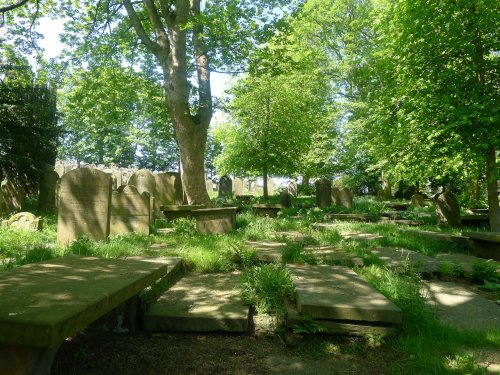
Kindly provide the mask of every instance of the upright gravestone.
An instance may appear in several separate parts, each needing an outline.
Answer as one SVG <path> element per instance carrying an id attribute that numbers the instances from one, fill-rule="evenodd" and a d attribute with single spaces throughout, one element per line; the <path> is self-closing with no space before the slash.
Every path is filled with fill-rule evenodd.
<path id="1" fill-rule="evenodd" d="M 297 197 L 298 193 L 297 186 L 297 184 L 293 181 L 289 183 L 288 188 L 288 193 L 292 195 L 293 197 Z"/>
<path id="2" fill-rule="evenodd" d="M 268 178 L 267 183 L 268 195 L 270 196 L 274 195 L 274 182 L 272 178 Z"/>
<path id="3" fill-rule="evenodd" d="M 232 192 L 233 190 L 232 185 L 232 181 L 230 177 L 226 175 L 225 175 L 220 178 L 219 185 L 219 192 L 218 196 L 220 197 L 224 197 L 229 196 Z"/>
<path id="4" fill-rule="evenodd" d="M 57 184 L 59 180 L 59 176 L 57 172 L 53 170 L 46 170 L 42 175 L 40 179 L 39 191 L 38 200 L 38 210 L 41 212 L 46 212 L 50 211 L 54 209 L 56 204 L 56 192 Z"/>
<path id="5" fill-rule="evenodd" d="M 436 198 L 434 200 L 436 207 L 436 213 L 438 220 L 442 223 L 447 223 L 450 227 L 457 228 L 461 227 L 461 222 L 460 209 L 458 201 L 456 197 L 453 193 L 445 191 Z"/>
<path id="6" fill-rule="evenodd" d="M 339 206 L 341 205 L 340 194 L 340 189 L 337 188 L 332 186 L 332 203 L 337 206 Z"/>
<path id="7" fill-rule="evenodd" d="M 209 192 L 213 191 L 214 187 L 213 182 L 211 179 L 206 179 L 206 186 L 207 192 Z"/>
<path id="8" fill-rule="evenodd" d="M 325 208 L 326 207 L 331 206 L 332 202 L 331 191 L 331 181 L 327 179 L 320 179 L 315 182 L 316 192 L 316 205 L 321 208 Z"/>
<path id="9" fill-rule="evenodd" d="M 107 174 L 96 169 L 83 168 L 79 168 L 66 173 L 61 179 L 59 187 L 58 208 L 58 217 L 57 236 L 59 245 L 65 245 L 82 235 L 86 235 L 92 239 L 97 240 L 105 240 L 109 235 L 110 230 L 111 196 L 111 177 Z"/>
<path id="10" fill-rule="evenodd" d="M 131 175 L 128 181 L 128 185 L 132 185 L 136 187 L 139 193 L 145 192 L 149 193 L 151 197 L 154 197 L 155 191 L 155 177 L 150 171 L 143 169 L 137 171 Z"/>
<path id="11" fill-rule="evenodd" d="M 78 168 L 78 165 L 72 164 L 66 164 L 68 165 L 64 165 L 64 174 L 65 174 L 73 170 Z"/>
<path id="12" fill-rule="evenodd" d="M 129 185 L 127 186 L 122 186 L 119 191 L 112 191 L 111 209 L 110 230 L 110 235 L 125 234 L 135 232 L 149 235 L 150 229 L 150 197 L 148 192 L 139 193 L 135 186 Z"/>
<path id="13" fill-rule="evenodd" d="M 279 204 L 283 206 L 284 207 L 288 208 L 292 206 L 293 196 L 288 191 L 284 190 L 282 191 L 281 191 L 279 199 Z"/>
<path id="14" fill-rule="evenodd" d="M 121 168 L 120 170 L 122 178 L 121 179 L 121 185 L 118 186 L 127 185 L 130 178 L 134 172 L 130 169 L 126 168 Z"/>
<path id="15" fill-rule="evenodd" d="M 382 179 L 382 186 L 380 194 L 380 198 L 383 200 L 388 200 L 392 198 L 392 189 L 390 183 L 387 179 L 383 178 Z"/>
<path id="16" fill-rule="evenodd" d="M 234 196 L 239 196 L 243 195 L 244 185 L 243 180 L 237 177 L 235 177 L 233 181 L 232 187 L 232 191 Z"/>
<path id="17" fill-rule="evenodd" d="M 346 188 L 342 188 L 341 190 L 340 188 L 339 195 L 340 205 L 347 208 L 352 208 L 353 198 L 353 194 Z"/>
<path id="18" fill-rule="evenodd" d="M 253 180 L 250 180 L 249 183 L 249 193 L 253 194 L 257 192 L 257 181 Z"/>
<path id="19" fill-rule="evenodd" d="M 183 200 L 182 185 L 180 174 L 176 172 L 163 172 L 155 175 L 155 191 L 154 195 L 155 199 L 154 211 L 161 211 L 161 206 L 170 205 L 181 205 Z"/>
<path id="20" fill-rule="evenodd" d="M 411 196 L 411 205 L 415 207 L 424 207 L 424 200 L 423 196 L 417 193 Z"/>
<path id="21" fill-rule="evenodd" d="M 62 177 L 64 175 L 65 169 L 64 165 L 59 163 L 55 165 L 54 170 L 59 176 L 60 177 Z"/>

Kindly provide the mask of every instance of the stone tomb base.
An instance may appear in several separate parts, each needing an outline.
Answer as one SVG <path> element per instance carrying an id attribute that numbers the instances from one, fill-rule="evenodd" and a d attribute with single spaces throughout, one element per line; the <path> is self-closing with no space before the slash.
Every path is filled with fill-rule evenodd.
<path id="1" fill-rule="evenodd" d="M 276 218 L 278 217 L 278 213 L 283 207 L 282 205 L 278 204 L 273 205 L 271 204 L 255 204 L 251 206 L 253 211 L 257 216 L 267 216 L 271 218 Z"/>
<path id="2" fill-rule="evenodd" d="M 196 227 L 198 232 L 206 234 L 214 234 L 230 232 L 236 228 L 236 207 L 229 207 L 225 208 L 215 208 L 194 210 L 191 214 L 196 220 Z"/>
<path id="3" fill-rule="evenodd" d="M 146 312 L 143 318 L 143 325 L 145 330 L 156 331 L 178 331 L 199 332 L 214 331 L 247 332 L 249 325 L 250 308 L 242 302 L 240 295 L 240 273 L 230 274 L 196 274 L 185 276 L 161 296 L 159 300 Z"/>
<path id="4" fill-rule="evenodd" d="M 192 216 L 192 210 L 204 209 L 206 207 L 203 205 L 165 205 L 160 208 L 164 215 L 167 220 L 174 220 L 180 218 L 188 218 Z"/>

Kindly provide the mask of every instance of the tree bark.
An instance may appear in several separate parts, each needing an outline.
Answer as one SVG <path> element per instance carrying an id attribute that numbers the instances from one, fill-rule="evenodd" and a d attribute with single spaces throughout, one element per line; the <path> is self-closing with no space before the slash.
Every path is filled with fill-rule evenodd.
<path id="1" fill-rule="evenodd" d="M 489 145 L 486 155 L 486 167 L 487 189 L 488 200 L 489 210 L 489 215 L 491 231 L 496 232 L 500 232 L 500 209 L 498 196 L 497 177 L 497 167 L 495 149 L 493 145 Z"/>
<path id="2" fill-rule="evenodd" d="M 268 172 L 267 165 L 265 165 L 263 169 L 263 194 L 264 200 L 268 200 L 269 195 L 268 188 Z"/>

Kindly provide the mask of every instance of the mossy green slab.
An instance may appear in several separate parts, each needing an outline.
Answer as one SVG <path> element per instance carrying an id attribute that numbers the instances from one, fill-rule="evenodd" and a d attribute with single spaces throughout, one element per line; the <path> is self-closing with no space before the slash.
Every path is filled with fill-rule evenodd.
<path id="1" fill-rule="evenodd" d="M 76 333 L 101 316 L 124 302 L 166 274 L 169 266 L 167 258 L 106 259 L 89 257 L 69 256 L 48 261 L 26 265 L 15 269 L 0 272 L 0 343 L 24 345 L 35 347 L 51 347 Z"/>
<path id="2" fill-rule="evenodd" d="M 298 311 L 302 314 L 314 317 L 312 318 L 352 321 L 380 322 L 393 324 L 402 322 L 402 311 L 393 303 L 360 277 L 352 270 L 346 267 L 323 265 L 288 265 L 296 291 Z"/>

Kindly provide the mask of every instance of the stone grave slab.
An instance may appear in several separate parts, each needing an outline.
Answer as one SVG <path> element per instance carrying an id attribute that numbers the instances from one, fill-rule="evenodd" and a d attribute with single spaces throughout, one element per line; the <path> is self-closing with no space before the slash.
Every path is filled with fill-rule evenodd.
<path id="1" fill-rule="evenodd" d="M 330 213 L 325 215 L 325 218 L 332 220 L 347 221 L 362 222 L 375 221 L 375 219 L 373 215 L 365 214 L 340 214 Z"/>
<path id="2" fill-rule="evenodd" d="M 446 262 L 451 265 L 458 264 L 462 270 L 466 273 L 471 273 L 473 269 L 473 264 L 479 262 L 483 262 L 487 261 L 483 258 L 475 257 L 475 256 L 458 253 L 444 253 L 436 255 L 436 259 L 439 259 L 442 263 Z M 500 272 L 500 263 L 491 260 L 497 267 L 497 272 Z"/>
<path id="3" fill-rule="evenodd" d="M 258 216 L 267 216 L 271 218 L 277 218 L 279 211 L 284 207 L 280 204 L 253 204 L 252 207 L 253 212 Z"/>
<path id="4" fill-rule="evenodd" d="M 275 239 L 283 239 L 291 241 L 302 242 L 304 242 L 306 236 L 304 234 L 297 231 L 285 231 L 281 232 L 274 232 L 273 236 L 274 236 Z"/>
<path id="5" fill-rule="evenodd" d="M 157 302 L 150 307 L 143 317 L 143 325 L 145 330 L 154 331 L 184 331 L 195 332 L 217 331 L 246 332 L 248 328 L 250 309 L 248 305 L 244 305 L 240 295 L 240 273 L 227 273 L 225 274 L 192 274 L 184 277 L 162 295 Z"/>
<path id="6" fill-rule="evenodd" d="M 463 330 L 484 331 L 493 329 L 497 330 L 500 329 L 500 306 L 473 292 L 453 282 L 435 281 L 425 281 L 421 293 L 428 303 L 435 308 L 439 320 L 443 323 Z"/>
<path id="7" fill-rule="evenodd" d="M 255 250 L 257 255 L 257 260 L 264 262 L 281 262 L 282 258 L 282 251 L 288 244 L 280 242 L 264 241 L 246 241 L 245 245 L 247 248 Z"/>
<path id="8" fill-rule="evenodd" d="M 397 333 L 397 328 L 393 325 L 377 325 L 373 323 L 369 324 L 362 322 L 347 322 L 324 319 L 314 319 L 314 322 L 320 326 L 323 333 L 354 336 L 360 336 L 364 337 L 368 334 L 387 336 L 388 335 L 393 335 Z M 289 328 L 293 328 L 304 324 L 303 315 L 299 313 L 296 306 L 288 304 L 286 307 L 286 323 Z"/>
<path id="9" fill-rule="evenodd" d="M 228 233 L 236 228 L 236 207 L 226 207 L 222 208 L 209 208 L 194 210 L 191 214 L 196 220 L 196 228 L 198 232 L 205 234 L 217 234 Z"/>
<path id="10" fill-rule="evenodd" d="M 420 226 L 424 224 L 425 223 L 421 220 L 401 219 L 395 219 L 388 217 L 384 217 L 384 216 L 380 218 L 380 221 L 385 222 L 392 224 L 404 225 L 411 226 Z"/>
<path id="11" fill-rule="evenodd" d="M 377 240 L 381 240 L 385 239 L 385 237 L 377 234 L 372 233 L 352 232 L 348 232 L 346 233 L 342 233 L 341 235 L 344 240 L 355 240 L 364 241 Z"/>
<path id="12" fill-rule="evenodd" d="M 387 247 L 379 247 L 371 250 L 371 252 L 383 261 L 387 267 L 395 269 L 404 269 L 409 263 L 417 272 L 430 273 L 438 273 L 442 262 L 438 259 L 427 256 L 414 251 L 401 248 Z"/>
<path id="13" fill-rule="evenodd" d="M 305 246 L 303 250 L 310 253 L 316 257 L 321 259 L 325 262 L 344 265 L 350 264 L 359 266 L 363 265 L 363 260 L 354 253 L 342 250 L 338 247 L 326 245 L 327 246 L 315 245 Z"/>
<path id="14" fill-rule="evenodd" d="M 440 241 L 452 243 L 456 243 L 460 245 L 467 245 L 468 237 L 446 233 L 430 231 L 418 230 L 399 229 L 400 232 L 405 234 L 423 237 L 423 238 L 427 238 Z"/>
<path id="15" fill-rule="evenodd" d="M 306 314 L 318 319 L 341 320 L 348 322 L 355 321 L 375 322 L 393 324 L 402 322 L 402 311 L 367 282 L 362 279 L 352 270 L 346 267 L 323 265 L 288 265 L 296 291 L 298 311 L 302 314 Z"/>
<path id="16" fill-rule="evenodd" d="M 335 230 L 337 229 L 337 225 L 332 223 L 313 223 L 312 226 L 312 228 L 319 231 L 330 230 Z"/>

